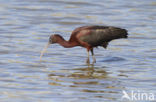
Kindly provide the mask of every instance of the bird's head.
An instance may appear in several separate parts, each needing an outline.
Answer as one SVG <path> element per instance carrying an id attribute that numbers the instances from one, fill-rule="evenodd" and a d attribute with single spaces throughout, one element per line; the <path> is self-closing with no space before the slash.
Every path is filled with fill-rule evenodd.
<path id="1" fill-rule="evenodd" d="M 52 44 L 57 43 L 59 38 L 63 38 L 61 36 L 57 34 L 54 34 L 50 36 L 49 39 L 49 44 Z"/>
<path id="2" fill-rule="evenodd" d="M 46 44 L 43 50 L 41 52 L 40 57 L 40 61 L 43 55 L 46 51 L 49 45 L 51 44 L 58 43 L 61 38 L 62 40 L 62 37 L 61 36 L 57 34 L 54 34 L 50 36 L 49 39 L 47 46 Z"/>

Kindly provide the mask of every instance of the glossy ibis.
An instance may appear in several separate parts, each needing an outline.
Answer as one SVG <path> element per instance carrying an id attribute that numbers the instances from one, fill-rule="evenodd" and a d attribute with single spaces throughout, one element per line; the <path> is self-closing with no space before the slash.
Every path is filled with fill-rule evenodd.
<path id="1" fill-rule="evenodd" d="M 107 48 L 108 43 L 112 40 L 122 38 L 127 38 L 128 36 L 127 30 L 121 28 L 109 26 L 83 26 L 78 28 L 77 28 L 73 31 L 69 40 L 70 41 L 66 41 L 62 36 L 58 34 L 54 34 L 49 37 L 49 41 L 48 45 L 51 44 L 57 43 L 66 48 L 70 48 L 72 47 L 79 46 L 83 47 L 87 49 L 88 57 L 86 61 L 88 63 L 90 63 L 89 56 L 89 52 L 90 50 L 93 58 L 93 63 L 97 62 L 94 56 L 93 48 L 96 47 L 101 46 L 105 48 Z M 40 59 L 45 51 L 45 49 L 44 49 L 41 54 Z"/>

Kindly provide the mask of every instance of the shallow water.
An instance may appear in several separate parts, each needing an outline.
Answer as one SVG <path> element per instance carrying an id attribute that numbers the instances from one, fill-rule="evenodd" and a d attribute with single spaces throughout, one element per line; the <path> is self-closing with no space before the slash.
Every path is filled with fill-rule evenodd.
<path id="1" fill-rule="evenodd" d="M 1 70 L 0 79 L 0 98 L 1 102 L 76 102 L 117 102 L 128 101 L 127 99 L 121 100 L 123 90 L 130 93 L 132 90 L 150 93 L 154 93 L 156 98 L 156 55 L 156 34 L 156 4 L 155 0 L 117 0 L 119 1 L 111 0 L 102 0 L 98 2 L 95 0 L 79 0 L 75 1 L 69 0 L 64 1 L 62 0 L 1 0 L 0 3 L 0 45 L 0 72 Z M 72 49 L 66 49 L 56 44 L 49 47 L 43 57 L 40 63 L 40 52 L 48 41 L 49 36 L 54 33 L 60 33 L 65 39 L 69 39 L 71 33 L 74 28 L 84 25 L 107 25 L 116 26 L 128 29 L 129 33 L 129 39 L 123 39 L 112 41 L 109 45 L 108 49 L 106 50 L 102 48 L 95 49 L 95 52 L 97 63 L 89 66 L 85 64 L 87 54 L 85 49 L 80 47 L 70 48 Z M 144 99 L 140 102 L 146 101 Z"/>

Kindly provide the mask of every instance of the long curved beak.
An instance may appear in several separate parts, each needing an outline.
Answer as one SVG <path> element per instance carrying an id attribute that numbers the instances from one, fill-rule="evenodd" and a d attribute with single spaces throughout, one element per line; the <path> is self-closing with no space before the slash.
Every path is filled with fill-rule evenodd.
<path id="1" fill-rule="evenodd" d="M 45 46 L 43 50 L 41 52 L 40 57 L 40 61 L 41 61 L 43 54 L 44 54 L 51 43 L 49 41 Z"/>

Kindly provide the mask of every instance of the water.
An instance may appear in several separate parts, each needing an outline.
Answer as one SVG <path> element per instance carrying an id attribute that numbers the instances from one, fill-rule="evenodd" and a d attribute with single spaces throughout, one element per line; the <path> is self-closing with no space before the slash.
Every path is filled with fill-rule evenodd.
<path id="1" fill-rule="evenodd" d="M 132 91 L 130 90 L 154 93 L 156 98 L 156 55 L 156 34 L 156 4 L 155 0 L 112 0 L 102 0 L 98 2 L 95 0 L 79 0 L 75 1 L 69 0 L 65 1 L 61 0 L 0 0 L 0 45 L 1 43 L 0 50 L 0 98 L 1 102 L 76 102 L 116 102 L 129 101 L 120 99 L 123 95 L 122 90 L 128 92 Z M 73 29 L 84 25 L 108 25 L 120 27 L 127 29 L 129 32 L 129 39 L 123 39 L 112 41 L 109 45 L 107 50 L 101 48 L 95 49 L 95 54 L 97 63 L 89 66 L 84 63 L 87 57 L 86 49 L 79 47 L 71 48 L 66 49 L 56 44 L 50 45 L 40 63 L 40 52 L 48 41 L 49 36 L 54 33 L 58 33 L 68 40 Z"/>

